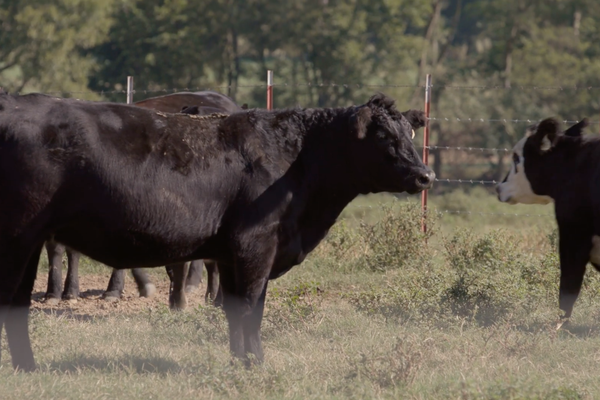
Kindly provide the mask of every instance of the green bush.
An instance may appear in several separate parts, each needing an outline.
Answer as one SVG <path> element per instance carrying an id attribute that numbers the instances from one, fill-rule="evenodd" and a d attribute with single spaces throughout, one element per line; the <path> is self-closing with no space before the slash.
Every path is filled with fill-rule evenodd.
<path id="1" fill-rule="evenodd" d="M 493 321 L 504 315 L 512 309 L 512 305 L 527 295 L 527 286 L 522 278 L 521 268 L 531 262 L 530 257 L 518 251 L 517 244 L 513 237 L 500 231 L 496 231 L 476 237 L 468 231 L 464 230 L 444 242 L 444 248 L 447 261 L 455 276 L 451 285 L 447 290 L 442 300 L 450 309 L 453 314 L 462 317 L 476 318 L 480 321 Z"/>
<path id="2" fill-rule="evenodd" d="M 350 272 L 365 269 L 381 272 L 405 268 L 412 265 L 420 265 L 429 261 L 431 255 L 426 241 L 435 233 L 437 219 L 435 215 L 428 216 L 428 230 L 426 234 L 421 232 L 422 213 L 419 206 L 415 202 L 397 201 L 381 204 L 377 207 L 382 217 L 371 223 L 363 222 L 354 225 L 352 220 L 342 220 L 334 225 L 325 239 L 311 255 L 311 260 L 321 267 Z"/>
<path id="3" fill-rule="evenodd" d="M 439 324 L 459 317 L 485 326 L 507 317 L 532 322 L 540 308 L 540 303 L 551 304 L 553 308 L 557 302 L 559 273 L 555 234 L 548 235 L 548 250 L 540 254 L 533 254 L 522 247 L 519 237 L 499 230 L 477 236 L 468 230 L 461 230 L 443 241 L 443 258 L 438 262 L 427 262 L 419 268 L 415 266 L 405 268 L 388 288 L 347 295 L 352 303 L 360 311 L 389 318 L 428 320 Z M 600 274 L 587 275 L 584 284 L 600 290 Z"/>
<path id="4" fill-rule="evenodd" d="M 377 222 L 373 224 L 360 224 L 360 235 L 367 250 L 365 261 L 367 266 L 374 271 L 384 271 L 392 269 L 401 269 L 409 266 L 426 262 L 430 255 L 427 246 L 427 240 L 435 233 L 435 219 L 429 216 L 428 221 L 428 229 L 426 233 L 421 232 L 422 214 L 420 207 L 416 203 L 406 202 L 399 202 L 395 204 L 382 206 L 385 215 Z"/>

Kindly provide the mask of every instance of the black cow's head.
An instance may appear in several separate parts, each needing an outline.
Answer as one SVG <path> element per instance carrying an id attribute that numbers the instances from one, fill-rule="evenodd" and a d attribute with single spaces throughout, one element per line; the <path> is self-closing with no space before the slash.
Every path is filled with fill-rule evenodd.
<path id="1" fill-rule="evenodd" d="M 192 106 L 183 106 L 180 112 L 180 113 L 187 114 L 196 115 L 200 114 L 199 107 L 196 105 Z"/>
<path id="2" fill-rule="evenodd" d="M 553 169 L 568 166 L 574 164 L 570 162 L 565 163 L 563 159 L 571 151 L 564 151 L 580 139 L 584 128 L 588 125 L 588 120 L 584 119 L 571 127 L 564 132 L 560 132 L 559 122 L 554 119 L 550 118 L 528 128 L 525 137 L 518 142 L 513 149 L 511 168 L 504 180 L 497 187 L 499 201 L 515 204 L 519 203 L 528 204 L 549 204 L 553 199 L 553 188 L 563 183 Z"/>
<path id="3" fill-rule="evenodd" d="M 433 171 L 424 164 L 418 154 L 412 142 L 414 131 L 425 125 L 426 119 L 423 111 L 411 110 L 402 113 L 395 109 L 393 100 L 382 94 L 376 94 L 364 105 L 354 108 L 349 120 L 351 131 L 355 137 L 352 155 L 356 169 L 354 178 L 358 181 L 368 182 L 370 192 L 407 192 L 413 194 L 421 191 L 430 188 L 435 178 Z"/>

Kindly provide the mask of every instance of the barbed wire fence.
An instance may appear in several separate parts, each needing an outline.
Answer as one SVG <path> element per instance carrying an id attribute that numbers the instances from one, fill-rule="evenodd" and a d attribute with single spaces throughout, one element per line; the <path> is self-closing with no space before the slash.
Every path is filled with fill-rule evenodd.
<path id="1" fill-rule="evenodd" d="M 69 91 L 55 90 L 44 93 L 55 96 L 79 96 L 94 95 L 102 97 L 109 95 L 123 95 L 129 104 L 133 103 L 133 95 L 155 96 L 172 94 L 180 92 L 193 92 L 210 90 L 223 92 L 228 90 L 241 88 L 250 89 L 266 89 L 267 109 L 272 109 L 274 105 L 274 90 L 279 88 L 306 87 L 327 88 L 327 87 L 380 89 L 389 88 L 424 90 L 425 94 L 425 109 L 427 121 L 424 131 L 424 145 L 416 147 L 423 151 L 423 161 L 428 164 L 429 150 L 506 154 L 512 152 L 511 148 L 429 145 L 429 122 L 452 123 L 480 123 L 527 124 L 531 125 L 542 121 L 534 118 L 490 118 L 468 117 L 450 117 L 430 116 L 431 90 L 434 86 L 431 82 L 431 75 L 427 75 L 425 85 L 341 83 L 314 83 L 310 82 L 290 83 L 275 83 L 273 77 L 273 70 L 268 70 L 266 82 L 262 83 L 242 85 L 223 85 L 199 87 L 161 88 L 134 88 L 132 76 L 128 77 L 127 84 L 120 88 L 113 90 L 99 90 Z M 492 212 L 474 210 L 450 210 L 436 209 L 428 210 L 427 191 L 424 191 L 422 196 L 423 230 L 426 230 L 426 216 L 428 212 L 433 212 L 440 216 L 449 215 L 457 215 L 487 217 L 524 217 L 547 218 L 553 214 L 529 213 Z M 531 86 L 517 85 L 513 86 L 495 85 L 439 85 L 435 87 L 450 90 L 494 90 L 505 91 L 513 89 L 522 90 L 544 90 L 563 91 L 567 90 L 584 91 L 600 90 L 600 86 Z M 495 186 L 501 182 L 495 180 L 455 178 L 436 178 L 435 182 L 460 185 L 481 185 L 486 187 Z M 573 124 L 580 121 L 574 120 L 562 120 L 566 124 Z M 600 124 L 600 121 L 588 121 L 592 124 Z M 374 206 L 357 206 L 364 208 L 374 208 Z"/>

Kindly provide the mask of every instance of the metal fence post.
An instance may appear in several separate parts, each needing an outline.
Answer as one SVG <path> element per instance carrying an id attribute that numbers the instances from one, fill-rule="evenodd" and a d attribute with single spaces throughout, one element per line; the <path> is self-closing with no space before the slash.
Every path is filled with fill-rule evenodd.
<path id="1" fill-rule="evenodd" d="M 431 74 L 426 74 L 425 97 L 425 112 L 426 120 L 424 128 L 423 151 L 423 163 L 428 166 L 429 146 L 429 135 L 430 131 L 429 126 L 430 106 L 431 92 Z M 427 232 L 426 216 L 427 210 L 428 190 L 424 190 L 422 193 L 422 232 L 425 233 Z"/>

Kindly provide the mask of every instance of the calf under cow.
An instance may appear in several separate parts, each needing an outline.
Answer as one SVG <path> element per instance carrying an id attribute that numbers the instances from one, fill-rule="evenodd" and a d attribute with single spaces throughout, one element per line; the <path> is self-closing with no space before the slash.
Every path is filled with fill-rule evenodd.
<path id="1" fill-rule="evenodd" d="M 591 262 L 595 269 L 600 270 L 600 167 L 598 163 L 600 159 L 600 138 L 585 137 L 581 134 L 588 123 L 585 119 L 562 132 L 558 121 L 554 119 L 547 119 L 528 129 L 526 136 L 517 143 L 513 150 L 511 168 L 506 177 L 497 187 L 498 197 L 500 201 L 512 204 L 547 204 L 553 202 L 558 226 L 560 267 L 559 308 L 564 311 L 563 321 L 570 317 L 576 300 L 580 292 L 587 264 Z"/>
<path id="2" fill-rule="evenodd" d="M 27 326 L 33 286 L 44 241 L 50 237 L 109 266 L 120 269 L 157 266 L 197 259 L 212 259 L 218 262 L 224 309 L 229 326 L 230 352 L 248 363 L 264 359 L 260 332 L 268 281 L 282 275 L 301 262 L 319 244 L 347 204 L 360 194 L 405 191 L 413 195 L 430 187 L 436 175 L 423 164 L 411 141 L 411 133 L 426 123 L 423 111 L 398 112 L 390 98 L 376 94 L 365 105 L 331 109 L 249 110 L 228 115 L 214 114 L 207 116 L 162 113 L 123 104 L 85 102 L 36 94 L 21 96 L 0 95 L 0 299 L 0 324 L 4 325 L 14 368 L 21 370 L 36 369 Z"/>

